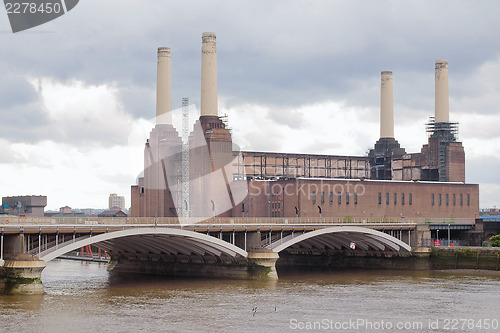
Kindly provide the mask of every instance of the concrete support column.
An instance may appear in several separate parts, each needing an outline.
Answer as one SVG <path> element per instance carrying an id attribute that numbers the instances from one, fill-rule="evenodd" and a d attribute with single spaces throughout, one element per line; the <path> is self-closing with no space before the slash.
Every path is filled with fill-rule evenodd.
<path id="1" fill-rule="evenodd" d="M 449 99 L 448 76 L 448 62 L 445 60 L 437 60 L 435 64 L 435 122 L 449 122 Z"/>
<path id="2" fill-rule="evenodd" d="M 45 293 L 41 279 L 41 272 L 46 267 L 45 262 L 29 255 L 21 254 L 11 259 L 5 260 L 3 265 L 0 269 L 0 294 L 27 294 L 32 295 Z"/>
<path id="3" fill-rule="evenodd" d="M 393 95 L 393 82 L 392 71 L 383 71 L 381 74 L 381 95 L 380 118 L 380 138 L 394 138 L 394 118 Z"/>
<path id="4" fill-rule="evenodd" d="M 171 49 L 168 47 L 160 47 L 158 50 L 157 77 L 157 88 L 156 121 L 157 124 L 172 124 L 172 100 L 171 69 Z"/>
<path id="5" fill-rule="evenodd" d="M 248 267 L 249 277 L 253 279 L 260 279 L 277 280 L 278 277 L 275 265 L 277 260 L 279 259 L 279 255 L 271 250 L 267 249 L 255 249 L 248 252 Z"/>
<path id="6" fill-rule="evenodd" d="M 416 238 L 414 247 L 423 247 L 428 244 L 424 243 L 427 242 L 431 240 L 431 233 L 429 225 L 425 224 L 418 224 L 416 228 L 414 235 Z"/>
<path id="7" fill-rule="evenodd" d="M 202 36 L 202 63 L 201 86 L 201 116 L 218 116 L 217 86 L 217 64 L 216 41 L 216 33 L 206 32 Z"/>
<path id="8" fill-rule="evenodd" d="M 258 249 L 261 248 L 261 235 L 260 231 L 256 231 L 258 232 L 249 232 L 247 233 L 246 250 Z"/>

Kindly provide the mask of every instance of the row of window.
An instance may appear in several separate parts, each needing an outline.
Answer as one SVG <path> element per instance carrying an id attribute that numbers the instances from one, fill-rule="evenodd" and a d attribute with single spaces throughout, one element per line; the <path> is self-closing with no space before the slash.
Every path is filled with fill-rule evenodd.
<path id="1" fill-rule="evenodd" d="M 412 193 L 408 193 L 407 198 L 405 193 L 401 193 L 400 196 L 396 193 L 393 193 L 393 201 L 394 205 L 398 205 L 398 199 L 401 205 L 405 205 L 407 200 L 408 205 L 413 205 L 413 197 Z M 444 201 L 446 206 L 450 206 L 450 195 L 445 193 L 444 197 Z M 452 205 L 455 206 L 457 205 L 457 195 L 452 193 L 451 199 Z M 345 192 L 345 203 L 349 205 L 351 196 L 349 192 Z M 391 197 L 388 191 L 385 195 L 385 202 L 389 206 Z M 460 206 L 464 206 L 464 195 L 459 193 L 459 202 Z M 342 203 L 342 192 L 338 192 L 336 196 L 337 196 L 337 203 L 340 204 Z M 317 199 L 317 193 L 313 191 L 312 196 L 312 203 L 316 205 Z M 334 200 L 334 193 L 329 191 L 329 203 L 332 204 Z M 442 206 L 443 202 L 443 198 L 442 194 L 438 194 L 438 205 Z M 325 192 L 321 192 L 321 196 L 320 200 L 321 204 L 325 204 Z M 358 193 L 354 191 L 354 204 L 358 204 Z M 378 194 L 378 205 L 382 204 L 382 194 L 380 191 Z M 470 206 L 470 194 L 466 194 L 466 202 L 467 206 Z M 435 194 L 431 194 L 431 205 L 434 206 L 435 204 Z"/>
<path id="2" fill-rule="evenodd" d="M 408 196 L 408 204 L 411 205 L 412 205 L 413 201 L 412 193 L 409 193 Z M 390 202 L 390 193 L 387 192 L 385 196 L 386 201 L 385 199 L 387 206 Z M 398 201 L 398 194 L 396 193 L 393 194 L 394 201 L 394 205 L 397 205 Z M 405 193 L 401 193 L 401 205 L 405 205 Z M 382 204 L 382 194 L 380 191 L 378 194 L 378 203 L 379 205 Z"/>
<path id="3" fill-rule="evenodd" d="M 448 206 L 450 205 L 450 198 L 449 194 L 445 194 L 445 205 Z M 456 194 L 452 194 L 452 202 L 453 206 L 456 206 L 457 202 L 456 198 L 457 200 Z M 442 194 L 438 194 L 438 204 L 440 207 L 443 203 L 442 197 Z M 459 197 L 460 206 L 463 206 L 464 202 L 463 194 L 460 194 Z M 434 206 L 435 204 L 435 193 L 431 194 L 431 205 Z M 467 206 L 470 206 L 470 193 L 466 195 Z"/>
<path id="4" fill-rule="evenodd" d="M 351 196 L 349 192 L 345 192 L 345 203 L 348 204 L 350 203 L 350 198 Z M 337 196 L 337 203 L 340 204 L 342 203 L 342 192 L 338 192 L 336 196 Z M 334 194 L 333 192 L 329 192 L 329 203 L 333 205 L 334 198 Z M 316 196 L 316 192 L 312 192 L 312 204 L 316 204 L 317 199 Z M 354 199 L 353 197 L 354 204 L 358 204 L 358 193 L 354 191 Z M 321 204 L 325 204 L 325 192 L 321 192 Z"/>

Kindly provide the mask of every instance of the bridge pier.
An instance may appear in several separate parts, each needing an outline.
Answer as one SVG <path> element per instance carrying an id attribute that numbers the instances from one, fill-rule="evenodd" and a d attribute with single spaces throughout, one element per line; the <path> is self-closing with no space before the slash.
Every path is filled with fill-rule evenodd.
<path id="1" fill-rule="evenodd" d="M 262 279 L 277 280 L 278 277 L 275 264 L 279 257 L 278 253 L 276 253 L 271 250 L 262 248 L 263 249 L 256 249 L 248 251 L 248 266 L 249 278 L 254 279 Z"/>
<path id="2" fill-rule="evenodd" d="M 430 226 L 429 224 L 420 224 L 416 226 L 416 232 L 417 236 L 416 243 L 414 246 L 418 247 L 422 247 L 427 246 L 423 243 L 425 239 L 431 239 L 431 235 Z"/>
<path id="3" fill-rule="evenodd" d="M 235 260 L 227 257 L 206 257 L 184 256 L 140 257 L 136 256 L 132 257 L 120 256 L 112 259 L 107 269 L 113 274 L 147 274 L 165 276 L 177 276 L 211 278 L 244 279 L 253 279 L 274 280 L 278 279 L 275 264 L 279 257 L 278 254 L 266 249 L 259 249 L 250 251 L 247 258 L 239 258 Z"/>
<path id="4" fill-rule="evenodd" d="M 5 259 L 2 266 L 0 269 L 0 294 L 27 294 L 31 295 L 44 293 L 44 288 L 41 279 L 41 272 L 46 266 L 44 261 L 30 255 L 20 254 L 9 259 Z"/>

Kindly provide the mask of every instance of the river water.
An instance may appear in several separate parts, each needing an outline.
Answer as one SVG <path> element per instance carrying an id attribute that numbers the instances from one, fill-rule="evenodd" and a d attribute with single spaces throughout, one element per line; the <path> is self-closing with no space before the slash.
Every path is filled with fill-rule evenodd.
<path id="1" fill-rule="evenodd" d="M 0 296 L 0 332 L 240 332 L 332 331 L 344 332 L 500 332 L 500 275 L 492 273 L 463 272 L 358 270 L 335 272 L 293 273 L 281 274 L 279 281 L 251 281 L 207 279 L 112 278 L 106 270 L 106 264 L 63 260 L 48 262 L 42 276 L 46 294 L 38 296 Z"/>

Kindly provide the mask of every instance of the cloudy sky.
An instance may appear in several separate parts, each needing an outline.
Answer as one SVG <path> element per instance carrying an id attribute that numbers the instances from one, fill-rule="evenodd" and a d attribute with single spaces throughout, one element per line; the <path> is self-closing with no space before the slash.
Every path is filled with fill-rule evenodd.
<path id="1" fill-rule="evenodd" d="M 141 171 L 143 139 L 138 133 L 148 132 L 148 122 L 155 114 L 156 52 L 158 46 L 170 46 L 172 50 L 173 107 L 180 107 L 182 98 L 187 96 L 196 108 L 200 101 L 201 33 L 211 30 L 217 34 L 219 100 L 220 113 L 228 115 L 234 141 L 247 150 L 364 155 L 379 137 L 380 71 L 391 70 L 394 78 L 395 136 L 408 152 L 417 152 L 426 141 L 425 123 L 434 112 L 434 61 L 445 58 L 449 63 L 450 119 L 460 122 L 459 137 L 466 148 L 466 182 L 480 184 L 481 208 L 500 206 L 500 176 L 495 171 L 500 164 L 500 26 L 498 1 L 257 1 L 82 0 L 74 9 L 58 19 L 32 29 L 12 34 L 5 9 L 0 9 L 0 196 L 42 194 L 48 196 L 47 210 L 67 205 L 75 208 L 106 207 L 109 194 L 115 192 L 126 197 L 126 205 L 130 206 L 130 186 Z"/>

